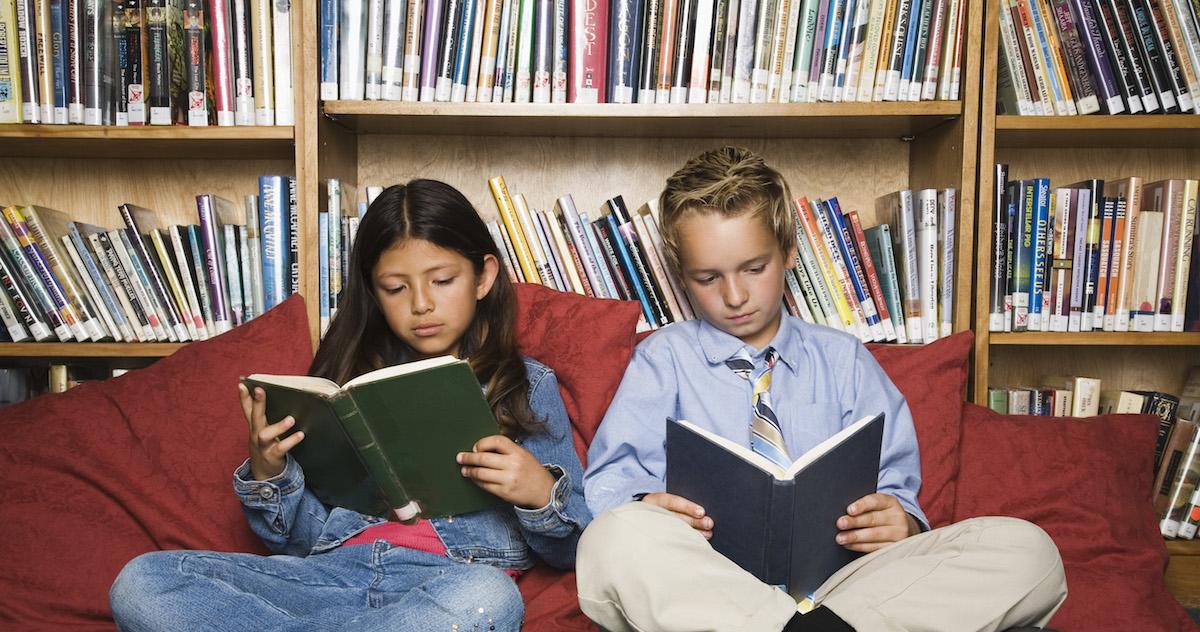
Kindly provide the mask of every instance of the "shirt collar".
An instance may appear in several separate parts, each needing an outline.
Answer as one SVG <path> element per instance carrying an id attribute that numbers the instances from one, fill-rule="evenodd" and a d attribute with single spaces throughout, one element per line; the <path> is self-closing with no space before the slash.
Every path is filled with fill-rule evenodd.
<path id="1" fill-rule="evenodd" d="M 712 365 L 722 365 L 744 347 L 749 350 L 752 358 L 756 361 L 762 356 L 763 350 L 755 349 L 734 336 L 714 326 L 706 320 L 701 319 L 697 335 L 700 347 L 708 363 Z M 795 370 L 796 344 L 800 335 L 793 318 L 785 314 L 781 318 L 779 330 L 767 346 L 774 347 L 778 359 L 784 362 L 790 369 Z"/>

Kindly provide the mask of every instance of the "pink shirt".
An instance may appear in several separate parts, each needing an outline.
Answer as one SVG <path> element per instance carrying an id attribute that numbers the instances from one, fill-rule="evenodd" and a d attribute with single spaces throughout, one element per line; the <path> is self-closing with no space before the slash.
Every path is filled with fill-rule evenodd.
<path id="1" fill-rule="evenodd" d="M 370 544 L 380 539 L 394 546 L 444 556 L 448 552 L 429 520 L 423 519 L 412 525 L 392 521 L 372 526 L 343 542 L 342 546 L 362 544 Z M 505 570 L 505 572 L 515 579 L 521 575 L 522 571 L 516 570 Z"/>

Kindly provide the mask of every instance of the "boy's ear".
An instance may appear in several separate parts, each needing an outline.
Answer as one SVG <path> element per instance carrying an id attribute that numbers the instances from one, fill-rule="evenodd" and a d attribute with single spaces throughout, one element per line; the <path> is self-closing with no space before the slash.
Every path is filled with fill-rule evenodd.
<path id="1" fill-rule="evenodd" d="M 482 271 L 476 281 L 476 299 L 480 300 L 486 296 L 492 288 L 499 272 L 499 263 L 496 257 L 490 254 L 486 254 L 484 258 Z"/>
<path id="2" fill-rule="evenodd" d="M 789 250 L 784 253 L 785 257 L 785 269 L 795 269 L 798 253 L 798 245 L 793 245 Z"/>

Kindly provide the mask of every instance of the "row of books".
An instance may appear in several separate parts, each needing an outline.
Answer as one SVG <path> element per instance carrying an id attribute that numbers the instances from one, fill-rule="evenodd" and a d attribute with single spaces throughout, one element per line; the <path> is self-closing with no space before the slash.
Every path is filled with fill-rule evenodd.
<path id="1" fill-rule="evenodd" d="M 319 78 L 321 99 L 546 103 L 755 103 L 954 100 L 959 98 L 967 0 L 512 0 L 321 0 Z"/>
<path id="2" fill-rule="evenodd" d="M 1100 378 L 1080 376 L 1051 376 L 1038 379 L 1039 386 L 1003 387 L 988 388 L 988 407 L 1001 414 L 1084 417 L 1114 413 L 1156 414 L 1164 419 L 1164 423 L 1178 414 L 1180 401 L 1177 396 L 1155 391 L 1130 391 L 1102 390 Z M 1189 417 L 1195 412 L 1200 412 L 1200 408 L 1193 412 L 1189 407 L 1186 412 Z"/>
<path id="3" fill-rule="evenodd" d="M 1200 470 L 1200 367 L 1191 367 L 1180 395 L 1173 403 L 1169 397 L 1158 399 L 1162 413 L 1170 413 L 1175 401 L 1177 414 L 1172 417 L 1160 416 L 1163 422 L 1160 426 L 1156 455 L 1156 473 L 1154 487 L 1155 506 L 1160 522 L 1160 531 L 1166 538 L 1193 539 L 1200 524 Z M 1167 418 L 1174 422 L 1168 425 Z"/>
<path id="4" fill-rule="evenodd" d="M 788 312 L 807 321 L 847 331 L 866 341 L 930 342 L 950 333 L 953 307 L 955 190 L 927 190 L 918 193 L 919 206 L 914 205 L 912 191 L 901 191 L 881 203 L 891 212 L 891 223 L 864 228 L 856 210 L 843 213 L 836 198 L 811 201 L 802 196 L 793 201 L 797 219 L 797 266 L 786 274 L 787 287 L 783 299 Z M 639 301 L 646 327 L 653 328 L 697 317 L 682 283 L 670 268 L 664 255 L 657 200 L 651 200 L 632 211 L 619 194 L 605 201 L 595 215 L 577 208 L 571 195 L 561 196 L 550 209 L 534 209 L 523 194 L 511 192 L 501 175 L 487 181 L 500 217 L 487 223 L 513 282 L 528 282 L 595 297 Z"/>
<path id="5" fill-rule="evenodd" d="M 299 289 L 294 179 L 283 176 L 262 176 L 258 195 L 246 195 L 243 208 L 216 195 L 196 196 L 198 224 L 161 227 L 154 212 L 128 203 L 117 208 L 125 227 L 112 230 L 72 220 L 66 213 L 37 206 L 5 206 L 0 227 L 0 325 L 0 334 L 7 341 L 51 341 L 184 342 L 212 337 L 263 313 Z"/>
<path id="6" fill-rule="evenodd" d="M 999 14 L 998 107 L 1002 113 L 1028 115 L 1117 114 L 1199 112 L 1196 100 L 1200 97 L 1200 3 L 1195 0 L 1002 0 Z"/>
<path id="7" fill-rule="evenodd" d="M 997 164 L 994 197 L 989 318 L 989 331 L 1136 331 L 1200 331 L 1200 258 L 1192 255 L 1200 246 L 1200 224 L 1197 220 L 1198 181 L 1174 179 L 1145 183 L 1138 176 L 1112 181 L 1088 180 L 1053 189 L 1047 177 L 1009 181 L 1007 165 Z"/>
<path id="8" fill-rule="evenodd" d="M 100 381 L 125 374 L 129 369 L 82 364 L 75 365 L 52 364 L 48 367 L 0 368 L 0 407 L 24 401 L 45 393 L 61 393 L 87 382 Z"/>
<path id="9" fill-rule="evenodd" d="M 291 0 L 0 0 L 0 123 L 116 125 L 294 125 Z"/>

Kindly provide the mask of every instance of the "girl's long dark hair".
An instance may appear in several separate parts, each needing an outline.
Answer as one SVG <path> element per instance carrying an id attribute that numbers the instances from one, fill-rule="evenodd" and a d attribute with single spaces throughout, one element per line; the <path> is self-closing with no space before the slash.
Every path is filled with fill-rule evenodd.
<path id="1" fill-rule="evenodd" d="M 464 256 L 473 265 L 476 275 L 482 274 L 486 254 L 495 257 L 500 268 L 490 292 L 477 303 L 475 317 L 460 342 L 460 355 L 468 359 L 476 376 L 486 387 L 486 398 L 505 435 L 514 438 L 543 428 L 529 407 L 526 369 L 516 345 L 516 301 L 514 288 L 503 267 L 503 260 L 483 221 L 466 198 L 456 189 L 440 181 L 419 179 L 386 188 L 374 201 L 362 219 L 349 257 L 348 272 L 336 313 L 308 372 L 341 384 L 367 372 L 413 359 L 413 350 L 391 331 L 373 294 L 373 271 L 382 253 L 406 239 L 421 239 Z"/>

